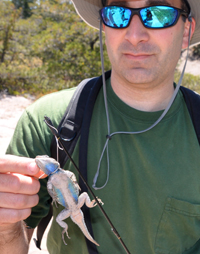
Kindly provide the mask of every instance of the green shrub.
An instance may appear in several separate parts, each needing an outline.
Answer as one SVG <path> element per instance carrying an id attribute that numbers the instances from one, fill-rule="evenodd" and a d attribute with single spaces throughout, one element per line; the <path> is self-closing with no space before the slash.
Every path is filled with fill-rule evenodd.
<path id="1" fill-rule="evenodd" d="M 195 76 L 191 74 L 185 73 L 183 79 L 182 83 L 181 85 L 186 87 L 194 91 L 195 91 L 200 94 L 200 76 Z M 178 83 L 180 76 L 180 72 L 176 71 L 175 74 L 175 82 Z"/>

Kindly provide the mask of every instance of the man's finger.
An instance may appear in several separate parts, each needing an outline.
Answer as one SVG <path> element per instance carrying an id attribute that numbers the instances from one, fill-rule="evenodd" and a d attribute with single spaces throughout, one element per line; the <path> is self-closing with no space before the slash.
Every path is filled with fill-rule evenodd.
<path id="1" fill-rule="evenodd" d="M 0 226 L 3 225 L 15 223 L 20 221 L 24 220 L 30 216 L 31 212 L 31 208 L 23 209 L 22 210 L 6 208 L 0 208 Z"/>
<path id="2" fill-rule="evenodd" d="M 45 178 L 46 176 L 37 166 L 34 159 L 30 158 L 22 157 L 11 155 L 2 155 L 4 156 L 0 156 L 0 173 L 5 173 L 9 172 L 18 173 L 25 175 L 34 176 L 37 178 Z"/>
<path id="3" fill-rule="evenodd" d="M 15 156 L 13 155 L 4 155 L 0 157 L 0 171 L 1 173 L 5 173 L 9 172 L 18 173 L 26 175 L 34 176 L 35 175 L 39 172 L 39 169 L 36 164 L 34 159 L 22 157 Z"/>
<path id="4" fill-rule="evenodd" d="M 38 204 L 39 199 L 38 195 L 27 195 L 21 194 L 5 193 L 1 193 L 0 191 L 0 207 L 2 208 L 6 208 L 20 210 L 34 207 L 35 206 Z"/>
<path id="5" fill-rule="evenodd" d="M 40 184 L 38 180 L 34 179 L 34 177 L 32 177 L 25 175 L 14 173 L 7 173 L 1 174 L 0 172 L 0 192 L 15 193 L 31 195 L 37 194 L 40 188 Z"/>

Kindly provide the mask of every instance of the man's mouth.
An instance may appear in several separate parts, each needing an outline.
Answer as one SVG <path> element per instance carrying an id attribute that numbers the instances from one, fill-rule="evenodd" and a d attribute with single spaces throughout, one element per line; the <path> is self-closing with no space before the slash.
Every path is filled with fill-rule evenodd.
<path id="1" fill-rule="evenodd" d="M 129 59 L 135 60 L 136 61 L 145 60 L 152 56 L 152 54 L 146 54 L 142 53 L 136 54 L 128 53 L 124 53 L 124 56 Z"/>

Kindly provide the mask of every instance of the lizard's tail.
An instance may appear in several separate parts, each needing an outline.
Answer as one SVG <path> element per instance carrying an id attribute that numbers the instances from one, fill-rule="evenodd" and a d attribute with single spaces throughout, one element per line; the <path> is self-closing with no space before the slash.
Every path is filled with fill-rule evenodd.
<path id="1" fill-rule="evenodd" d="M 73 222 L 77 224 L 87 239 L 94 243 L 95 245 L 99 246 L 99 245 L 93 238 L 90 234 L 86 226 L 83 215 L 82 210 L 81 212 L 81 209 L 79 213 L 75 215 L 71 215 L 71 220 L 72 218 Z"/>

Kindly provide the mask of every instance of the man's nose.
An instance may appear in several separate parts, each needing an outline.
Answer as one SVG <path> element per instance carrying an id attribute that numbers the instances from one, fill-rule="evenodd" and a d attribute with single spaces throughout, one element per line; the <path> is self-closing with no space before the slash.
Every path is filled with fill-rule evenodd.
<path id="1" fill-rule="evenodd" d="M 132 18 L 132 19 L 129 25 L 126 29 L 127 29 L 125 37 L 125 39 L 129 41 L 134 45 L 136 46 L 138 43 L 148 41 L 149 39 L 149 29 L 146 28 L 142 23 L 139 16 L 135 14 Z"/>

